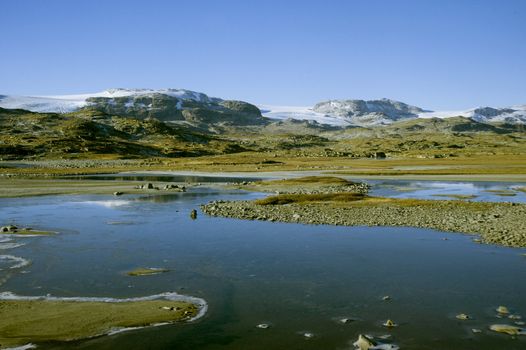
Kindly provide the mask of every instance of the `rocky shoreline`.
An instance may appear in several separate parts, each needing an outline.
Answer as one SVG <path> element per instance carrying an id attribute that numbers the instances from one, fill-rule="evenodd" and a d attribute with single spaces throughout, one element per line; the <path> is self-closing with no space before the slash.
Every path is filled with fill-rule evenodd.
<path id="1" fill-rule="evenodd" d="M 348 192 L 367 194 L 372 186 L 363 182 L 355 182 L 332 176 L 308 176 L 307 177 L 293 178 L 250 182 L 246 182 L 230 185 L 234 188 L 257 192 L 263 192 L 281 194 L 328 194 Z"/>
<path id="2" fill-rule="evenodd" d="M 526 247 L 526 205 L 515 203 L 503 203 L 473 202 L 453 200 L 420 200 L 386 199 L 385 203 L 378 198 L 370 198 L 379 200 L 368 204 L 368 200 L 346 203 L 330 203 L 323 202 L 303 204 L 294 203 L 283 205 L 261 205 L 253 201 L 215 201 L 201 206 L 202 211 L 210 216 L 226 217 L 250 220 L 259 220 L 311 224 L 323 224 L 347 226 L 405 226 L 434 229 L 444 231 L 469 234 L 479 234 L 481 238 L 474 241 L 513 247 Z"/>

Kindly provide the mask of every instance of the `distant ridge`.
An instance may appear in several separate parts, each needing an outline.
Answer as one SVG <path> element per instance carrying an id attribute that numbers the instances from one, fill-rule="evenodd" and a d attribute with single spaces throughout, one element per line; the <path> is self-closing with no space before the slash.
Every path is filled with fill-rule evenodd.
<path id="1" fill-rule="evenodd" d="M 90 107 L 101 109 L 107 113 L 112 113 L 140 118 L 151 116 L 167 121 L 188 120 L 209 123 L 221 122 L 225 120 L 231 123 L 252 124 L 264 124 L 266 120 L 281 120 L 290 119 L 311 121 L 334 126 L 377 126 L 388 125 L 397 121 L 419 118 L 447 118 L 461 116 L 485 123 L 499 123 L 526 124 L 526 104 L 504 108 L 482 107 L 459 111 L 431 111 L 391 99 L 367 100 L 351 99 L 322 101 L 311 107 L 299 107 L 260 105 L 257 107 L 249 103 L 240 101 L 230 101 L 215 97 L 210 97 L 204 93 L 183 89 L 138 89 L 116 88 L 96 93 L 46 96 L 22 96 L 0 95 L 0 107 L 10 109 L 24 109 L 36 112 L 50 112 L 67 113 Z M 217 121 L 213 118 L 224 118 Z"/>

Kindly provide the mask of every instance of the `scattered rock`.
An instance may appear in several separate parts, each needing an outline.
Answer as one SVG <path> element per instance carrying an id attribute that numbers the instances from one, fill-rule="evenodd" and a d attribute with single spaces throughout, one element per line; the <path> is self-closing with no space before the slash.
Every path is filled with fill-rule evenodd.
<path id="1" fill-rule="evenodd" d="M 348 324 L 354 322 L 354 319 L 350 318 L 340 318 L 338 321 L 343 324 Z"/>
<path id="2" fill-rule="evenodd" d="M 389 319 L 381 325 L 385 326 L 383 327 L 391 328 L 399 326 L 395 323 L 395 322 L 390 319 Z"/>
<path id="3" fill-rule="evenodd" d="M 482 333 L 482 330 L 478 329 L 472 329 L 472 332 L 476 334 L 478 333 Z"/>
<path id="4" fill-rule="evenodd" d="M 192 218 L 194 221 L 197 217 L 197 210 L 193 209 L 190 213 L 191 220 Z"/>
<path id="5" fill-rule="evenodd" d="M 353 344 L 357 350 L 368 350 L 374 348 L 377 344 L 373 339 L 365 335 L 361 334 L 360 334 L 357 339 Z"/>
<path id="6" fill-rule="evenodd" d="M 180 308 L 172 306 L 171 307 L 169 306 L 165 306 L 161 307 L 161 309 L 169 311 L 176 311 L 180 310 Z"/>
<path id="7" fill-rule="evenodd" d="M 526 335 L 526 331 L 519 327 L 511 325 L 503 324 L 494 324 L 489 327 L 489 329 L 496 332 L 503 333 L 510 335 Z"/>
<path id="8" fill-rule="evenodd" d="M 500 306 L 495 310 L 501 315 L 506 315 L 510 313 L 509 309 L 505 306 Z"/>
<path id="9" fill-rule="evenodd" d="M 255 327 L 261 329 L 266 329 L 270 328 L 270 325 L 266 323 L 262 323 L 260 324 L 259 324 Z"/>
<path id="10" fill-rule="evenodd" d="M 306 339 L 310 339 L 314 337 L 314 333 L 308 332 L 304 332 L 303 335 Z"/>
<path id="11" fill-rule="evenodd" d="M 119 196 L 123 195 L 123 192 L 121 192 L 117 191 L 112 194 L 115 196 Z"/>
<path id="12" fill-rule="evenodd" d="M 18 231 L 18 227 L 14 225 L 7 225 L 9 226 L 4 226 L 0 228 L 0 232 L 9 233 L 14 233 Z"/>
<path id="13" fill-rule="evenodd" d="M 468 315 L 463 313 L 456 315 L 456 318 L 460 320 L 469 320 L 472 318 Z"/>
<path id="14" fill-rule="evenodd" d="M 471 202 L 440 200 L 425 201 L 425 205 L 412 204 L 408 206 L 405 199 L 389 199 L 393 205 L 374 204 L 356 205 L 352 202 L 347 205 L 334 205 L 330 203 L 314 203 L 301 204 L 293 203 L 285 205 L 259 205 L 252 201 L 231 201 L 215 202 L 200 206 L 202 211 L 209 215 L 252 220 L 265 217 L 267 221 L 288 222 L 312 224 L 325 224 L 347 226 L 406 226 L 427 228 L 445 231 L 480 235 L 480 243 L 497 244 L 518 247 L 526 247 L 526 204 L 519 204 L 513 207 L 510 203 Z M 492 213 L 498 212 L 501 216 L 498 220 L 485 220 Z"/>

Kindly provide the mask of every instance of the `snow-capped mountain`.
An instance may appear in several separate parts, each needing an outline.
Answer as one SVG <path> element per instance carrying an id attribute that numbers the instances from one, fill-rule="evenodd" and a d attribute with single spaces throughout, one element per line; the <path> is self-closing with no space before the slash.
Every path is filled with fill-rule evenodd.
<path id="1" fill-rule="evenodd" d="M 299 119 L 316 121 L 319 123 L 339 126 L 354 125 L 365 126 L 390 124 L 395 121 L 405 119 L 416 118 L 426 110 L 397 101 L 386 99 L 381 100 L 331 100 L 318 103 L 313 108 L 305 107 L 292 107 L 260 105 L 263 116 L 273 119 Z"/>
<path id="2" fill-rule="evenodd" d="M 258 106 L 261 110 L 264 117 L 277 120 L 292 119 L 311 120 L 319 123 L 337 126 L 347 126 L 351 125 L 364 126 L 387 125 L 397 121 L 418 118 L 445 118 L 461 116 L 485 123 L 502 122 L 526 124 L 526 105 L 522 105 L 505 108 L 479 107 L 462 111 L 429 111 L 397 101 L 386 99 L 368 101 L 362 100 L 333 100 L 321 102 L 312 107 L 296 107 L 261 105 Z"/>
<path id="3" fill-rule="evenodd" d="M 462 111 L 450 111 L 430 112 L 418 114 L 420 118 L 446 118 L 460 116 L 466 117 L 480 122 L 489 123 L 503 122 L 515 124 L 526 124 L 526 105 L 520 105 L 506 108 L 481 107 Z"/>
<path id="4" fill-rule="evenodd" d="M 388 99 L 372 100 L 331 100 L 318 103 L 312 107 L 258 105 L 261 115 L 255 106 L 244 102 L 223 100 L 219 98 L 210 97 L 203 93 L 182 89 L 110 89 L 101 92 L 89 94 L 45 96 L 16 96 L 0 95 L 0 107 L 11 109 L 24 109 L 36 112 L 56 112 L 63 113 L 75 111 L 83 107 L 94 106 L 110 114 L 126 115 L 142 118 L 154 116 L 162 120 L 197 120 L 211 122 L 217 116 L 214 112 L 220 112 L 222 118 L 240 114 L 250 117 L 242 122 L 246 124 L 255 121 L 260 124 L 267 120 L 283 120 L 287 119 L 306 120 L 334 126 L 364 126 L 387 125 L 400 120 L 419 118 L 444 118 L 462 116 L 486 123 L 501 122 L 526 124 L 526 105 L 522 105 L 505 108 L 479 107 L 461 111 L 430 111 L 398 101 Z M 195 108 L 209 111 L 205 119 L 202 113 L 189 112 Z M 230 118 L 233 123 L 239 119 Z"/>
<path id="5" fill-rule="evenodd" d="M 41 96 L 0 96 L 0 107 L 11 109 L 24 109 L 36 112 L 56 112 L 63 113 L 76 111 L 84 107 L 88 107 L 110 115 L 115 115 L 143 119 L 153 117 L 160 120 L 170 122 L 186 122 L 196 126 L 206 126 L 223 124 L 234 125 L 260 125 L 268 123 L 268 119 L 262 117 L 259 109 L 254 105 L 241 101 L 226 100 L 210 97 L 203 93 L 181 89 L 110 89 L 99 93 L 75 95 Z"/>
<path id="6" fill-rule="evenodd" d="M 67 95 L 43 96 L 12 96 L 0 95 L 0 107 L 11 109 L 24 109 L 36 112 L 58 112 L 62 113 L 71 112 L 95 103 L 93 100 L 98 99 L 108 99 L 110 102 L 115 99 L 129 97 L 128 106 L 130 107 L 134 104 L 137 97 L 151 96 L 157 94 L 173 97 L 182 100 L 194 101 L 204 103 L 220 103 L 222 100 L 218 98 L 212 98 L 203 93 L 182 89 L 126 89 L 118 88 L 116 89 L 109 89 L 101 92 L 89 94 Z"/>

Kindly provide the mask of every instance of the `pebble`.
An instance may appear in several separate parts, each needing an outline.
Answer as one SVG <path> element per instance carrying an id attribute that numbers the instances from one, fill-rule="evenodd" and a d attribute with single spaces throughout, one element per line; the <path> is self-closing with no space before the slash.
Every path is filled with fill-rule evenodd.
<path id="1" fill-rule="evenodd" d="M 468 320 L 472 318 L 468 315 L 463 313 L 456 315 L 456 318 L 460 320 Z"/>
<path id="2" fill-rule="evenodd" d="M 353 322 L 354 320 L 350 318 L 343 318 L 339 319 L 339 322 L 344 324 L 348 324 Z"/>
<path id="3" fill-rule="evenodd" d="M 505 306 L 499 306 L 496 310 L 499 314 L 504 315 L 508 314 L 510 313 L 509 309 Z"/>
<path id="4" fill-rule="evenodd" d="M 526 331 L 516 326 L 504 324 L 494 324 L 489 327 L 489 329 L 496 332 L 503 333 L 510 335 L 526 335 Z"/>
<path id="5" fill-rule="evenodd" d="M 393 321 L 389 319 L 384 323 L 382 324 L 383 326 L 388 328 L 397 327 L 398 325 Z"/>
<path id="6" fill-rule="evenodd" d="M 314 337 L 314 333 L 308 332 L 304 332 L 303 335 L 306 339 L 310 339 Z"/>

